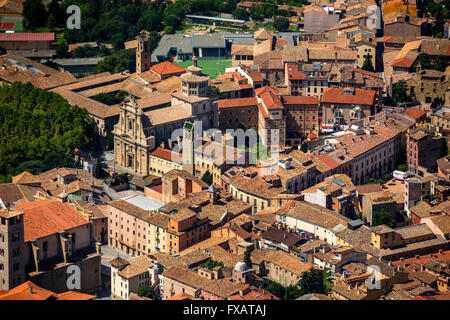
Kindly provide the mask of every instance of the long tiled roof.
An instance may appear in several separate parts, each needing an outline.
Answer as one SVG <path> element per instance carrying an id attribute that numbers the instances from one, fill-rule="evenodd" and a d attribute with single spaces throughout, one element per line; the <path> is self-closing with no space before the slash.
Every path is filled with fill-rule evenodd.
<path id="1" fill-rule="evenodd" d="M 361 89 L 359 88 L 354 88 L 354 94 L 344 94 L 345 88 L 327 88 L 323 91 L 321 102 L 324 103 L 354 104 L 369 105 L 374 105 L 376 92 L 372 90 Z"/>
<path id="2" fill-rule="evenodd" d="M 35 201 L 16 207 L 16 209 L 24 212 L 24 241 L 27 242 L 31 240 L 37 239 L 63 231 L 67 231 L 74 228 L 91 223 L 68 205 L 54 200 L 44 200 L 42 201 Z"/>

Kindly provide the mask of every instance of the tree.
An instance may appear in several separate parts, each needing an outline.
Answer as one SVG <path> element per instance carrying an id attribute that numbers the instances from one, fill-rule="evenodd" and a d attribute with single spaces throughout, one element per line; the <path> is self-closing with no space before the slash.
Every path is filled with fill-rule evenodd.
<path id="1" fill-rule="evenodd" d="M 397 168 L 397 170 L 404 172 L 407 172 L 408 170 L 409 169 L 407 164 L 399 164 Z"/>
<path id="2" fill-rule="evenodd" d="M 60 27 L 64 26 L 65 18 L 65 13 L 61 8 L 58 2 L 58 0 L 52 0 L 49 4 L 47 8 L 48 12 L 48 24 L 50 28 Z"/>
<path id="3" fill-rule="evenodd" d="M 147 285 L 142 285 L 144 286 L 140 286 L 137 292 L 138 296 L 153 299 L 155 298 L 155 293 L 154 288 Z"/>
<path id="4" fill-rule="evenodd" d="M 0 47 L 0 55 L 8 54 L 7 53 L 7 51 L 5 47 L 1 46 Z"/>
<path id="5" fill-rule="evenodd" d="M 289 28 L 289 20 L 285 17 L 279 17 L 275 19 L 273 23 L 274 26 L 277 31 L 287 31 Z"/>
<path id="6" fill-rule="evenodd" d="M 235 19 L 244 20 L 248 20 L 250 16 L 250 14 L 246 9 L 240 8 L 236 8 L 233 12 L 232 14 Z"/>
<path id="7" fill-rule="evenodd" d="M 307 153 L 308 151 L 308 144 L 305 142 L 303 142 L 301 146 L 301 149 L 300 149 L 303 153 Z"/>
<path id="8" fill-rule="evenodd" d="M 334 280 L 333 279 L 331 275 L 331 269 L 326 267 L 323 270 L 323 279 L 324 289 L 325 293 L 329 293 L 331 290 L 334 284 L 332 280 Z"/>
<path id="9" fill-rule="evenodd" d="M 383 209 L 379 209 L 372 212 L 372 227 L 374 227 L 380 225 L 386 225 L 392 228 L 396 227 L 395 226 L 395 220 L 389 212 L 387 212 Z"/>
<path id="10" fill-rule="evenodd" d="M 94 70 L 94 73 L 100 73 L 104 72 L 117 73 L 127 70 L 131 72 L 135 72 L 135 54 L 130 50 L 119 50 L 108 56 L 103 60 L 98 63 Z"/>
<path id="11" fill-rule="evenodd" d="M 22 14 L 25 27 L 29 29 L 33 30 L 40 27 L 43 27 L 47 21 L 47 16 L 48 14 L 42 0 L 26 0 L 23 4 L 23 9 Z"/>
<path id="12" fill-rule="evenodd" d="M 106 150 L 110 150 L 113 149 L 114 145 L 114 135 L 112 133 L 108 133 L 110 134 L 106 135 L 105 140 L 105 146 Z"/>
<path id="13" fill-rule="evenodd" d="M 80 167 L 75 160 L 70 153 L 76 148 L 82 149 L 94 153 L 100 140 L 95 123 L 86 110 L 75 106 L 71 106 L 67 101 L 57 94 L 33 87 L 30 83 L 24 84 L 17 82 L 9 85 L 0 85 L 0 176 L 7 177 L 19 171 L 31 169 L 36 172 L 62 166 Z"/>
<path id="14" fill-rule="evenodd" d="M 308 271 L 303 272 L 299 281 L 297 285 L 299 286 L 300 290 L 300 296 L 307 294 L 315 293 L 326 294 L 326 290 L 324 282 L 324 276 L 322 270 L 317 270 L 312 268 Z"/>
<path id="15" fill-rule="evenodd" d="M 280 284 L 276 282 L 272 281 L 271 281 L 269 285 L 266 288 L 267 290 L 282 300 L 285 295 L 285 288 Z"/>
<path id="16" fill-rule="evenodd" d="M 400 80 L 394 85 L 393 92 L 393 99 L 395 103 L 405 102 L 407 101 L 411 101 L 406 92 L 407 86 L 407 84 L 405 80 Z"/>
<path id="17" fill-rule="evenodd" d="M 290 285 L 285 288 L 285 294 L 284 299 L 287 300 L 294 300 L 301 296 L 301 292 L 298 286 L 296 285 Z"/>
<path id="18" fill-rule="evenodd" d="M 165 26 L 170 26 L 174 30 L 178 29 L 180 26 L 181 22 L 180 18 L 172 14 L 170 15 L 169 15 L 164 18 L 164 22 Z"/>
<path id="19" fill-rule="evenodd" d="M 209 170 L 207 170 L 202 177 L 201 180 L 207 184 L 207 185 L 211 185 L 213 182 L 213 177 Z"/>
<path id="20" fill-rule="evenodd" d="M 362 70 L 365 70 L 371 72 L 375 72 L 374 67 L 372 63 L 372 55 L 368 54 L 366 56 L 365 54 L 365 59 L 362 68 Z"/>
<path id="21" fill-rule="evenodd" d="M 66 41 L 64 40 L 61 42 L 60 42 L 56 49 L 56 55 L 60 58 L 67 58 L 69 55 L 69 47 Z"/>
<path id="22" fill-rule="evenodd" d="M 207 261 L 200 265 L 203 268 L 210 270 L 215 269 L 213 268 L 220 266 L 218 267 L 223 267 L 224 265 L 225 264 L 221 261 L 217 261 L 212 259 L 208 259 Z"/>

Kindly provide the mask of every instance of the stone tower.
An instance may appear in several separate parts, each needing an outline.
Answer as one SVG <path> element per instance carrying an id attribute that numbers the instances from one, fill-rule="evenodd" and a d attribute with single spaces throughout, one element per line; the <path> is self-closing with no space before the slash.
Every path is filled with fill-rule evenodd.
<path id="1" fill-rule="evenodd" d="M 25 261 L 24 257 L 25 253 L 24 240 L 24 227 L 23 220 L 24 212 L 19 211 L 8 208 L 4 209 L 0 210 L 0 289 L 9 290 L 25 282 Z"/>
<path id="2" fill-rule="evenodd" d="M 149 69 L 151 65 L 151 59 L 150 36 L 150 32 L 143 30 L 136 38 L 138 42 L 136 50 L 136 72 L 141 73 Z"/>

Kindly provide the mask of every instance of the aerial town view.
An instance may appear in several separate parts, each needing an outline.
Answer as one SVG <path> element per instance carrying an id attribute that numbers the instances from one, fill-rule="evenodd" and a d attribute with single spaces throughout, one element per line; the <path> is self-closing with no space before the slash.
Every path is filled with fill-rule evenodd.
<path id="1" fill-rule="evenodd" d="M 139 300 L 164 305 L 168 313 L 172 312 L 162 300 L 170 300 L 190 306 L 178 316 L 208 314 L 211 318 L 230 309 L 198 309 L 205 300 L 225 300 L 236 312 L 267 317 L 268 309 L 287 300 L 296 307 L 315 299 L 331 305 L 333 300 L 420 300 L 414 304 L 450 299 L 450 0 L 0 0 L 0 300 L 111 300 Z"/>

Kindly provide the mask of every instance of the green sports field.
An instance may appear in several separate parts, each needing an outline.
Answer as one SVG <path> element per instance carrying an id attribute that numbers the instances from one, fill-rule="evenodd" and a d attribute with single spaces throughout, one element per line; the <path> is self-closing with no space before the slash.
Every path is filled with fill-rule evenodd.
<path id="1" fill-rule="evenodd" d="M 203 60 L 199 59 L 198 62 L 198 66 L 202 68 L 203 73 L 208 74 L 213 80 L 220 73 L 224 73 L 226 67 L 231 65 L 231 60 L 224 60 L 220 59 L 216 60 Z M 184 68 L 186 68 L 192 65 L 192 61 L 175 61 L 177 64 Z"/>

